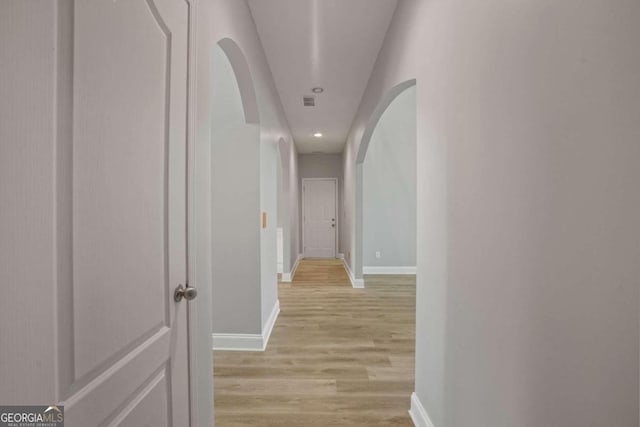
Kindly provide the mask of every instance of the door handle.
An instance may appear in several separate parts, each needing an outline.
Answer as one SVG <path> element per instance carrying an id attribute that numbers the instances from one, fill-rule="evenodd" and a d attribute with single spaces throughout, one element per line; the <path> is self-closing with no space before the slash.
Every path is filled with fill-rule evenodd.
<path id="1" fill-rule="evenodd" d="M 188 301 L 195 299 L 197 295 L 197 288 L 192 287 L 187 284 L 185 288 L 181 283 L 176 289 L 174 293 L 174 298 L 175 302 L 180 302 L 183 298 Z"/>

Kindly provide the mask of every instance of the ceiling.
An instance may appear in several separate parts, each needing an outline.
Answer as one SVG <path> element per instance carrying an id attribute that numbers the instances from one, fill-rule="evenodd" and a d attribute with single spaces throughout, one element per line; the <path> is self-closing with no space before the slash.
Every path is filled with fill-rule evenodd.
<path id="1" fill-rule="evenodd" d="M 249 0 L 249 5 L 299 153 L 323 152 L 328 153 L 342 153 L 352 121 L 359 105 L 398 0 Z M 303 107 L 303 96 L 315 96 L 315 107 Z M 323 87 L 324 93 L 312 94 L 312 87 Z M 316 132 L 324 134 L 321 138 L 313 137 Z"/>

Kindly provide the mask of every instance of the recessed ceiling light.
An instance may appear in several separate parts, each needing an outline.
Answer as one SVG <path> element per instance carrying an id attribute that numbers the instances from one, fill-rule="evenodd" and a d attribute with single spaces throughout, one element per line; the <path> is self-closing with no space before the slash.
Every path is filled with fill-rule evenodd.
<path id="1" fill-rule="evenodd" d="M 323 135 L 322 133 L 318 132 L 314 133 L 313 136 L 317 138 L 321 138 Z"/>
<path id="2" fill-rule="evenodd" d="M 312 92 L 318 94 L 323 92 L 325 90 L 321 87 L 314 87 L 313 89 L 312 87 Z"/>

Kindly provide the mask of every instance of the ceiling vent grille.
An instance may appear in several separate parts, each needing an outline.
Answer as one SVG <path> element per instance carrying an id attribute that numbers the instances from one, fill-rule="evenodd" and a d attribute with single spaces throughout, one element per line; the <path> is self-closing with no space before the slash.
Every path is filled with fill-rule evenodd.
<path id="1" fill-rule="evenodd" d="M 306 107 L 315 107 L 315 97 L 311 96 L 303 96 L 303 105 Z"/>

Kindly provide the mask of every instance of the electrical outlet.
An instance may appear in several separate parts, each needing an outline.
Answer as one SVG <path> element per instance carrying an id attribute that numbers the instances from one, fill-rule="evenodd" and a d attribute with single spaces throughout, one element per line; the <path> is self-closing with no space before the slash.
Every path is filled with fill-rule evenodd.
<path id="1" fill-rule="evenodd" d="M 377 259 L 380 259 L 381 257 L 381 253 L 380 251 L 376 251 L 375 255 Z"/>

